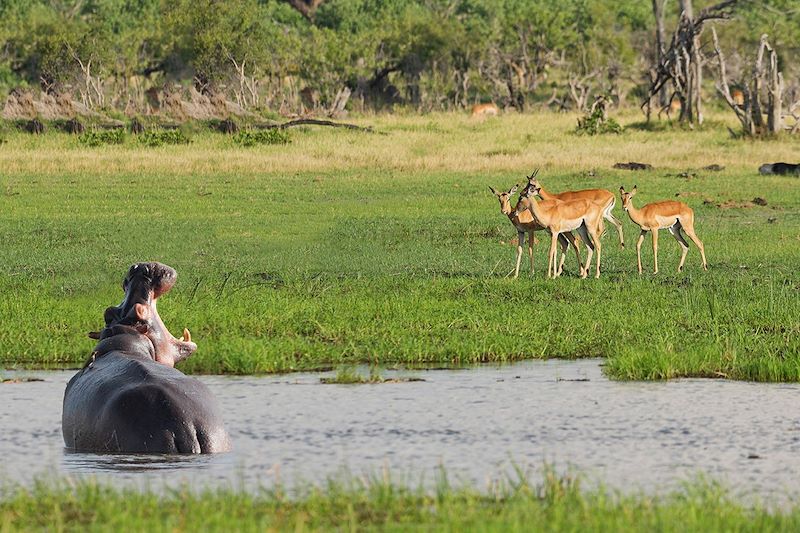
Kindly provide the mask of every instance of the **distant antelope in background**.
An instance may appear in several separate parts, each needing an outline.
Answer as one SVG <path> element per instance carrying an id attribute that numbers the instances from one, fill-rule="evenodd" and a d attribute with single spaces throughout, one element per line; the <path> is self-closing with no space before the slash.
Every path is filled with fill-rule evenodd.
<path id="1" fill-rule="evenodd" d="M 507 216 L 517 231 L 518 239 L 516 265 L 514 271 L 514 278 L 518 277 L 526 232 L 528 235 L 528 249 L 531 274 L 534 273 L 533 247 L 534 241 L 534 232 L 546 229 L 537 223 L 530 212 L 526 210 L 519 215 L 515 215 L 510 204 L 510 197 L 517 189 L 519 185 L 516 185 L 506 192 L 498 192 L 490 186 L 491 192 L 499 199 L 501 212 Z M 559 275 L 563 270 L 563 265 L 565 260 L 567 247 L 571 244 L 575 250 L 580 272 L 583 268 L 577 244 L 574 237 L 571 233 L 565 233 L 559 237 L 562 253 L 561 260 L 558 269 Z"/>
<path id="2" fill-rule="evenodd" d="M 620 246 L 624 248 L 624 236 L 622 222 L 614 216 L 612 211 L 615 206 L 616 199 L 614 194 L 607 190 L 603 189 L 587 189 L 575 191 L 566 191 L 559 193 L 554 193 L 546 191 L 537 180 L 538 168 L 528 178 L 528 184 L 522 194 L 525 195 L 529 187 L 538 188 L 540 197 L 544 200 L 560 200 L 564 201 L 575 200 L 589 200 L 603 207 L 603 217 L 616 227 L 619 235 Z"/>
<path id="3" fill-rule="evenodd" d="M 477 104 L 472 107 L 471 112 L 471 117 L 488 116 L 496 116 L 499 114 L 499 110 L 497 106 L 493 103 L 484 103 L 482 104 Z"/>
<path id="4" fill-rule="evenodd" d="M 640 209 L 636 209 L 632 203 L 632 198 L 637 192 L 637 187 L 636 186 L 629 192 L 625 192 L 624 187 L 620 187 L 620 194 L 624 210 L 628 213 L 632 221 L 642 229 L 637 244 L 638 273 L 642 275 L 641 246 L 647 232 L 652 230 L 652 238 L 654 257 L 654 274 L 658 274 L 658 230 L 666 227 L 681 246 L 682 253 L 678 268 L 679 273 L 682 269 L 689 247 L 681 232 L 683 229 L 699 249 L 702 257 L 703 270 L 707 270 L 707 264 L 703 244 L 696 235 L 694 229 L 694 214 L 692 209 L 682 202 L 669 200 L 647 204 Z"/>
<path id="5" fill-rule="evenodd" d="M 662 113 L 666 113 L 668 120 L 672 120 L 672 113 L 680 115 L 682 108 L 682 102 L 680 98 L 675 95 L 673 95 L 669 103 L 665 106 L 660 109 L 658 115 L 659 120 Z"/>
<path id="6" fill-rule="evenodd" d="M 745 103 L 745 99 L 743 91 L 740 89 L 731 89 L 731 97 L 737 107 L 743 107 Z"/>

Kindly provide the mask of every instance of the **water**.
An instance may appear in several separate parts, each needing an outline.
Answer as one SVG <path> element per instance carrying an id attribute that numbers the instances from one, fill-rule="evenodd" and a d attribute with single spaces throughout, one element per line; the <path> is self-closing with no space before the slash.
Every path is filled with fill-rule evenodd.
<path id="1" fill-rule="evenodd" d="M 21 375 L 43 378 L 43 382 L 0 384 L 0 477 L 25 483 L 42 474 L 90 475 L 113 483 L 159 486 L 189 482 L 194 486 L 258 487 L 272 485 L 278 480 L 291 487 L 299 483 L 318 482 L 346 471 L 353 475 L 378 474 L 387 468 L 398 481 L 434 483 L 439 467 L 444 467 L 450 479 L 482 486 L 513 471 L 515 465 L 536 474 L 546 462 L 624 491 L 665 491 L 700 473 L 726 484 L 740 494 L 768 498 L 797 494 L 800 459 L 800 414 L 797 409 L 798 384 L 760 384 L 714 380 L 685 380 L 651 383 L 611 382 L 603 376 L 599 360 L 529 362 L 501 367 L 485 366 L 471 369 L 403 372 L 426 381 L 372 385 L 321 385 L 317 374 L 253 377 L 201 376 L 220 400 L 235 450 L 225 455 L 191 457 L 128 456 L 66 453 L 60 431 L 61 402 L 65 384 L 74 371 L 4 372 L 5 377 Z"/>

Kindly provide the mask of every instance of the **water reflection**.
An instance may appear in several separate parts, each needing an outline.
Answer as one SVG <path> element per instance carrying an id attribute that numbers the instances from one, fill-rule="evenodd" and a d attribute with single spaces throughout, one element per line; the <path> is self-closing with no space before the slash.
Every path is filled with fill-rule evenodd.
<path id="1" fill-rule="evenodd" d="M 75 452 L 65 448 L 62 464 L 65 472 L 73 474 L 78 473 L 145 473 L 178 472 L 182 470 L 187 470 L 201 472 L 213 466 L 231 462 L 228 454 L 206 455 L 125 454 L 104 454 Z"/>

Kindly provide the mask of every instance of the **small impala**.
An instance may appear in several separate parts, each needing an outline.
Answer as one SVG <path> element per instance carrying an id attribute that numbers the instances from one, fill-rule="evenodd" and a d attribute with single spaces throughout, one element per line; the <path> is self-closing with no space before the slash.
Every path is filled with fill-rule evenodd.
<path id="1" fill-rule="evenodd" d="M 620 246 L 624 248 L 624 238 L 622 222 L 613 215 L 613 210 L 616 200 L 615 195 L 609 191 L 604 189 L 589 189 L 574 191 L 567 191 L 559 193 L 553 193 L 549 192 L 543 188 L 537 178 L 538 170 L 537 168 L 528 179 L 528 184 L 525 188 L 538 187 L 539 191 L 539 196 L 544 200 L 560 200 L 565 201 L 583 199 L 591 201 L 602 206 L 603 210 L 603 217 L 616 227 L 619 235 Z"/>
<path id="2" fill-rule="evenodd" d="M 525 234 L 528 233 L 528 250 L 530 261 L 531 274 L 534 274 L 533 246 L 534 240 L 534 232 L 544 230 L 544 227 L 536 223 L 529 211 L 525 211 L 519 215 L 515 215 L 510 204 L 510 196 L 515 193 L 519 185 L 517 184 L 509 190 L 505 192 L 497 192 L 494 188 L 489 187 L 492 193 L 499 198 L 501 212 L 507 216 L 517 231 L 518 240 L 516 264 L 514 271 L 514 278 L 518 277 L 524 242 L 525 242 Z M 567 247 L 571 245 L 574 247 L 579 267 L 579 271 L 583 269 L 577 244 L 574 237 L 571 233 L 566 233 L 559 238 L 562 250 L 562 255 L 558 270 L 560 274 L 565 260 Z"/>
<path id="3" fill-rule="evenodd" d="M 632 198 L 637 194 L 637 187 L 635 186 L 630 192 L 626 192 L 624 187 L 620 187 L 620 194 L 623 208 L 629 215 L 632 221 L 640 227 L 641 231 L 637 244 L 638 273 L 642 275 L 641 247 L 646 233 L 652 230 L 652 238 L 654 258 L 654 274 L 658 274 L 658 230 L 666 227 L 682 248 L 682 253 L 678 268 L 678 272 L 682 270 L 689 247 L 681 232 L 682 229 L 698 247 L 702 258 L 703 269 L 707 271 L 707 264 L 703 244 L 696 235 L 694 229 L 694 212 L 685 203 L 677 201 L 663 201 L 648 204 L 637 210 L 632 203 Z"/>
<path id="4" fill-rule="evenodd" d="M 539 187 L 535 186 L 526 189 L 521 195 L 514 213 L 517 217 L 528 209 L 533 215 L 533 218 L 551 233 L 551 244 L 548 265 L 548 277 L 557 277 L 561 272 L 556 270 L 555 265 L 556 243 L 560 234 L 576 230 L 585 242 L 588 249 L 585 267 L 581 271 L 581 278 L 587 278 L 590 267 L 593 251 L 597 250 L 596 278 L 600 277 L 600 265 L 601 249 L 600 236 L 603 230 L 603 208 L 597 204 L 588 200 L 551 200 L 537 201 L 535 197 L 540 191 Z"/>
<path id="5" fill-rule="evenodd" d="M 471 109 L 471 117 L 490 116 L 496 116 L 499 114 L 499 110 L 497 106 L 493 103 L 484 103 L 480 104 L 475 104 Z"/>

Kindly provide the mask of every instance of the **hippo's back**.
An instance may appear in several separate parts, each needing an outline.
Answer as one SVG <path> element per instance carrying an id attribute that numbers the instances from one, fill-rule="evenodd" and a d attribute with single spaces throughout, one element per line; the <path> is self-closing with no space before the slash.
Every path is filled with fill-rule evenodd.
<path id="1" fill-rule="evenodd" d="M 113 352 L 103 356 L 74 376 L 69 382 L 65 393 L 62 420 L 62 428 L 66 446 L 77 451 L 140 453 L 210 453 L 227 451 L 230 445 L 215 398 L 204 384 L 174 369 L 147 359 L 130 357 L 118 352 Z"/>

